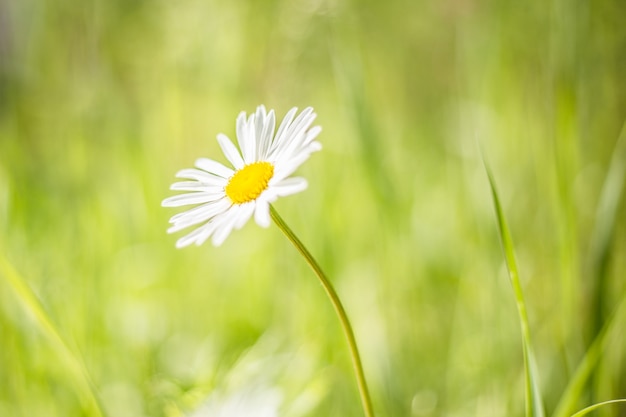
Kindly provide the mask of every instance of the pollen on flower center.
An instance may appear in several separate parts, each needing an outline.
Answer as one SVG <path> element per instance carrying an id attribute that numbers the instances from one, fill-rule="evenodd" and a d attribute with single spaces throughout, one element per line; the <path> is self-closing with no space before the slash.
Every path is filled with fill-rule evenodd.
<path id="1" fill-rule="evenodd" d="M 274 166 L 268 162 L 261 161 L 246 165 L 232 176 L 225 188 L 225 193 L 234 204 L 241 204 L 255 200 L 268 186 L 268 184 L 274 173 Z"/>

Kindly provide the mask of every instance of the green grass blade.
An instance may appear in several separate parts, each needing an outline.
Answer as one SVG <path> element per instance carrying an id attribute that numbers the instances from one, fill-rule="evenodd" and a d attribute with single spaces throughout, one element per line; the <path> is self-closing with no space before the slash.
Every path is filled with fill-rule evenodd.
<path id="1" fill-rule="evenodd" d="M 626 313 L 626 299 L 620 305 L 613 317 L 603 328 L 585 354 L 574 374 L 570 380 L 554 412 L 553 417 L 565 417 L 570 416 L 576 406 L 576 403 L 582 395 L 586 383 L 597 363 L 609 339 L 617 329 L 622 329 L 617 324 L 622 322 L 624 314 Z"/>
<path id="2" fill-rule="evenodd" d="M 510 279 L 513 288 L 517 306 L 521 328 L 525 371 L 525 379 L 526 417 L 543 417 L 544 413 L 539 386 L 534 356 L 531 345 L 531 339 L 527 311 L 519 276 L 512 239 L 503 213 L 493 177 L 491 172 L 485 161 L 483 160 L 489 181 L 493 199 L 495 211 L 499 228 L 499 234 Z"/>
<path id="3" fill-rule="evenodd" d="M 71 349 L 69 344 L 65 341 L 46 312 L 43 306 L 26 282 L 23 278 L 8 260 L 0 253 L 0 275 L 3 276 L 11 288 L 15 291 L 17 298 L 21 303 L 23 307 L 35 320 L 43 334 L 49 339 L 65 361 L 68 367 L 69 372 L 73 377 L 76 389 L 87 415 L 101 417 L 104 415 L 95 393 L 91 380 L 85 366 L 76 353 Z"/>
<path id="4" fill-rule="evenodd" d="M 601 264 L 607 257 L 617 216 L 618 206 L 623 194 L 626 171 L 626 124 L 625 122 L 615 148 L 610 166 L 604 183 L 596 216 L 596 220 L 591 240 L 592 273 L 598 279 L 602 279 Z M 626 311 L 626 301 L 623 301 L 617 309 L 613 316 L 602 328 L 598 328 L 593 342 L 588 349 L 565 390 L 555 410 L 554 417 L 566 417 L 571 415 L 578 400 L 582 395 L 586 382 L 590 377 L 601 355 L 608 340 L 617 327 L 617 323 L 621 322 Z"/>
<path id="5" fill-rule="evenodd" d="M 624 184 L 626 180 L 626 123 L 624 123 L 620 135 L 613 151 L 612 157 L 602 189 L 595 218 L 595 222 L 590 243 L 590 268 L 588 272 L 592 286 L 589 290 L 591 307 L 591 326 L 589 339 L 593 340 L 600 331 L 606 318 L 605 308 L 608 282 L 608 266 L 611 255 L 613 238 L 615 233 L 615 224 L 618 218 L 619 206 L 623 196 Z"/>
<path id="6" fill-rule="evenodd" d="M 626 403 L 626 399 L 614 399 L 616 400 L 611 400 L 598 403 L 585 408 L 574 414 L 570 417 L 581 417 L 601 407 L 612 404 L 619 403 Z"/>

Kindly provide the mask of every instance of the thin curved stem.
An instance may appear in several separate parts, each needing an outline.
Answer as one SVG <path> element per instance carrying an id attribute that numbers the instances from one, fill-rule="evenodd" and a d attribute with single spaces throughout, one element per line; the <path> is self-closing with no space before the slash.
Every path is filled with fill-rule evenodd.
<path id="1" fill-rule="evenodd" d="M 317 262 L 298 238 L 282 219 L 274 208 L 270 205 L 270 211 L 271 217 L 276 224 L 302 255 L 318 277 L 332 304 L 340 320 L 341 325 L 349 346 L 352 362 L 363 407 L 366 417 L 374 417 L 373 409 L 357 345 L 351 325 L 347 315 L 337 293 Z"/>
<path id="2" fill-rule="evenodd" d="M 626 403 L 626 399 L 614 399 L 616 400 L 612 400 L 606 401 L 589 406 L 582 410 L 581 410 L 570 417 L 581 417 L 597 409 L 606 405 L 618 403 Z"/>

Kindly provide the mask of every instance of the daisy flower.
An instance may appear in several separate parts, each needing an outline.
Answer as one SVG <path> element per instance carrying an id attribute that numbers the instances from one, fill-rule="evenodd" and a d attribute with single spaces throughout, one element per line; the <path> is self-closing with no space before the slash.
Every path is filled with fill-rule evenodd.
<path id="1" fill-rule="evenodd" d="M 318 126 L 310 127 L 316 116 L 311 107 L 304 109 L 296 118 L 297 108 L 292 108 L 286 115 L 275 134 L 275 115 L 273 110 L 266 112 L 265 106 L 259 106 L 254 114 L 247 117 L 245 112 L 240 113 L 236 122 L 236 131 L 239 150 L 225 134 L 217 134 L 217 140 L 224 154 L 234 169 L 208 158 L 196 159 L 195 167 L 179 171 L 175 176 L 187 180 L 174 183 L 170 189 L 190 192 L 166 198 L 161 204 L 166 207 L 197 206 L 171 217 L 168 233 L 173 233 L 192 226 L 198 226 L 195 230 L 178 240 L 176 246 L 180 248 L 191 244 L 202 245 L 210 236 L 215 247 L 221 245 L 233 229 L 240 229 L 254 215 L 256 223 L 263 227 L 268 227 L 270 223 L 269 205 L 278 198 L 302 191 L 308 186 L 305 178 L 289 176 L 314 152 L 321 149 L 321 145 L 315 139 L 322 129 Z"/>

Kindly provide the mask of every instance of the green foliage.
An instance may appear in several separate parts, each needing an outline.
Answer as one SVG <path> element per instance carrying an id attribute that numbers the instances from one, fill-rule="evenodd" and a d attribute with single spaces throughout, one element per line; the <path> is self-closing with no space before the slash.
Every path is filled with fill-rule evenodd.
<path id="1" fill-rule="evenodd" d="M 626 262 L 626 209 L 624 201 L 624 139 L 618 140 L 626 115 L 624 67 L 626 5 L 622 0 L 497 2 L 484 0 L 408 1 L 221 1 L 24 0 L 0 3 L 0 397 L 0 415 L 23 417 L 97 415 L 92 387 L 107 416 L 181 416 L 209 400 L 214 407 L 242 392 L 277 402 L 282 416 L 350 416 L 362 413 L 345 342 L 331 306 L 312 273 L 275 226 L 265 231 L 252 223 L 231 235 L 222 247 L 173 248 L 177 237 L 164 233 L 173 210 L 160 207 L 176 172 L 202 156 L 223 160 L 214 137 L 219 131 L 234 136 L 236 115 L 262 103 L 283 115 L 291 106 L 314 106 L 323 130 L 319 138 L 324 148 L 298 170 L 310 182 L 308 191 L 276 202 L 276 209 L 313 254 L 335 286 L 352 321 L 374 405 L 378 416 L 524 416 L 525 367 L 516 308 L 500 246 L 490 192 L 476 144 L 479 140 L 499 186 L 499 199 L 515 242 L 515 251 L 546 413 L 565 417 L 591 404 L 626 397 L 626 341 L 623 336 Z M 600 417 L 618 416 L 626 408 L 620 403 L 592 410 Z"/>

